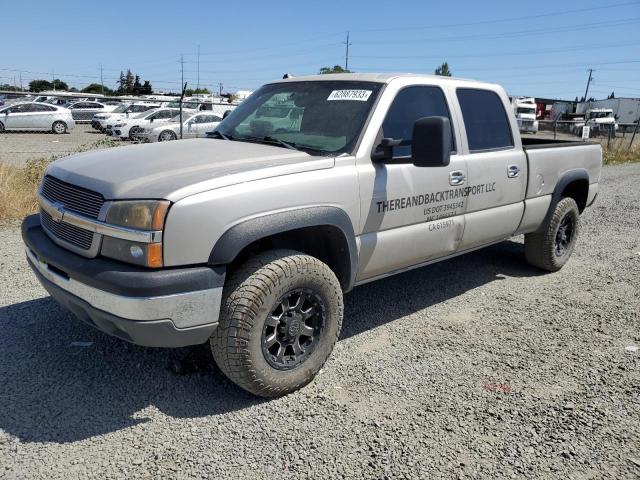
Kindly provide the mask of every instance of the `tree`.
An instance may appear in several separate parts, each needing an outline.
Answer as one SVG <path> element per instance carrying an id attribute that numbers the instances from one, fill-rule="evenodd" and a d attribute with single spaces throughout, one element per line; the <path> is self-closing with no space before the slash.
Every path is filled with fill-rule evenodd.
<path id="1" fill-rule="evenodd" d="M 104 94 L 109 95 L 113 94 L 113 90 L 107 87 L 97 83 L 91 83 L 91 84 L 85 87 L 81 90 L 83 93 L 102 94 L 104 90 Z"/>
<path id="2" fill-rule="evenodd" d="M 613 90 L 610 95 L 606 98 L 611 99 L 615 99 L 615 94 Z"/>
<path id="3" fill-rule="evenodd" d="M 185 95 L 188 96 L 192 96 L 196 94 L 202 94 L 209 95 L 210 91 L 206 88 L 198 88 L 196 89 L 189 89 L 185 90 Z"/>
<path id="4" fill-rule="evenodd" d="M 118 82 L 119 86 L 115 92 L 121 95 L 128 95 L 135 94 L 133 95 L 150 94 L 154 92 L 149 81 L 144 81 L 144 84 L 141 83 L 141 79 L 139 75 L 134 75 L 130 69 L 127 70 L 125 74 L 122 70 Z"/>
<path id="5" fill-rule="evenodd" d="M 137 95 L 141 94 L 142 85 L 141 84 L 139 75 L 135 75 L 135 79 L 132 88 L 132 94 Z"/>
<path id="6" fill-rule="evenodd" d="M 140 90 L 140 93 L 144 95 L 149 95 L 153 93 L 153 89 L 152 86 L 148 80 L 145 80 Z"/>
<path id="7" fill-rule="evenodd" d="M 0 86 L 0 90 L 5 91 L 18 91 L 22 90 L 18 87 L 8 84 L 3 84 L 1 85 Z"/>
<path id="8" fill-rule="evenodd" d="M 452 74 L 446 61 L 440 65 L 440 66 L 435 69 L 435 75 L 452 77 Z"/>
<path id="9" fill-rule="evenodd" d="M 53 84 L 54 89 L 57 90 L 65 90 L 65 91 L 69 89 L 68 85 L 64 82 L 58 79 L 54 79 Z"/>
<path id="10" fill-rule="evenodd" d="M 29 91 L 32 92 L 39 92 L 47 90 L 52 90 L 54 85 L 50 82 L 46 80 L 32 80 L 29 84 Z"/>
<path id="11" fill-rule="evenodd" d="M 353 73 L 349 70 L 345 69 L 339 65 L 335 65 L 332 67 L 322 67 L 319 72 L 319 74 L 325 74 L 344 73 Z"/>

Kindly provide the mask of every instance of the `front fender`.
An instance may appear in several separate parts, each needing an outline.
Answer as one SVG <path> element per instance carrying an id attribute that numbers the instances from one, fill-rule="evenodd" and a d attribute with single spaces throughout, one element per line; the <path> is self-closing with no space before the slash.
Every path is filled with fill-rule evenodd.
<path id="1" fill-rule="evenodd" d="M 336 227 L 341 231 L 348 246 L 350 269 L 349 288 L 355 284 L 355 278 L 357 270 L 357 248 L 353 225 L 347 213 L 338 207 L 328 206 L 315 206 L 274 213 L 243 221 L 231 227 L 223 233 L 214 246 L 209 257 L 209 265 L 222 265 L 231 263 L 244 248 L 258 240 L 274 235 L 307 227 L 328 226 Z"/>

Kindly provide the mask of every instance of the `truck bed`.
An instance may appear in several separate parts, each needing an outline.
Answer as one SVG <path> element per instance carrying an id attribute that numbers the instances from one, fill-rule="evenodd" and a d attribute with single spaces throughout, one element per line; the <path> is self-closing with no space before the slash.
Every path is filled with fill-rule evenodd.
<path id="1" fill-rule="evenodd" d="M 579 141 L 546 139 L 542 138 L 537 139 L 522 138 L 523 148 L 527 157 L 529 174 L 526 198 L 532 198 L 552 194 L 557 183 L 567 172 L 575 170 L 587 171 L 590 184 L 598 182 L 602 163 L 602 148 L 599 143 Z"/>
<path id="2" fill-rule="evenodd" d="M 580 140 L 563 140 L 555 139 L 522 137 L 521 139 L 523 148 L 526 150 L 548 148 L 591 145 L 598 143 L 592 142 L 588 142 Z"/>

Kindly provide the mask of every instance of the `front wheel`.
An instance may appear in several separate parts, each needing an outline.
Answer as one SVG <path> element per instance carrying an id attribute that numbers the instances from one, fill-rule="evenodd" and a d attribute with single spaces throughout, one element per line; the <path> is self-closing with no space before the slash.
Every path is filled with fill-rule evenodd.
<path id="1" fill-rule="evenodd" d="M 574 250 L 579 230 L 579 209 L 574 199 L 567 197 L 558 202 L 551 216 L 540 231 L 525 235 L 525 255 L 528 263 L 539 268 L 552 272 L 560 270 L 568 260 Z"/>
<path id="2" fill-rule="evenodd" d="M 128 136 L 129 140 L 134 141 L 136 140 L 136 134 L 140 127 L 134 126 L 130 128 Z"/>
<path id="3" fill-rule="evenodd" d="M 160 142 L 165 141 L 169 141 L 176 140 L 177 136 L 174 131 L 166 130 L 161 132 L 158 138 Z"/>
<path id="4" fill-rule="evenodd" d="M 53 133 L 58 134 L 62 134 L 66 133 L 67 129 L 67 125 L 63 122 L 61 121 L 57 121 L 53 123 L 52 128 Z"/>
<path id="5" fill-rule="evenodd" d="M 5 130 L 4 124 L 1 121 L 0 123 L 0 133 L 3 133 Z"/>
<path id="6" fill-rule="evenodd" d="M 278 397 L 300 389 L 312 380 L 327 360 L 338 338 L 343 318 L 343 299 L 340 284 L 332 270 L 318 259 L 295 251 L 275 250 L 256 255 L 230 276 L 224 291 L 219 325 L 210 340 L 211 349 L 216 362 L 225 375 L 243 389 L 261 397 Z"/>

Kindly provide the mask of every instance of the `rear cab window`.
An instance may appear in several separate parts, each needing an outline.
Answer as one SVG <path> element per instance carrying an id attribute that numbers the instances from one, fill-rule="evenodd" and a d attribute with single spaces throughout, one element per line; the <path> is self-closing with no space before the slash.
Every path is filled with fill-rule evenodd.
<path id="1" fill-rule="evenodd" d="M 456 92 L 464 123 L 467 136 L 468 145 L 470 153 L 509 149 L 514 148 L 514 143 L 508 116 L 501 99 L 497 93 L 490 90 L 467 88 L 458 88 Z"/>

